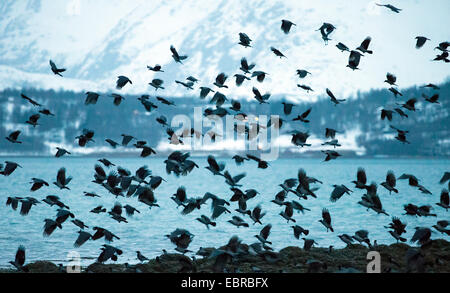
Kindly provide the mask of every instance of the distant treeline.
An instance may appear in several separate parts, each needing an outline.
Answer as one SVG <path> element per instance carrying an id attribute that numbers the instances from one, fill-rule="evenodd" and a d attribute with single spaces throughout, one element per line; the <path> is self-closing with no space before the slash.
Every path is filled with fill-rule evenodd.
<path id="1" fill-rule="evenodd" d="M 271 98 L 268 104 L 260 104 L 255 101 L 242 101 L 242 112 L 257 115 L 278 115 L 286 120 L 281 131 L 294 130 L 306 131 L 324 139 L 325 127 L 336 129 L 341 133 L 358 128 L 362 133 L 357 139 L 359 146 L 364 147 L 368 156 L 384 155 L 389 156 L 450 156 L 450 123 L 449 112 L 450 82 L 440 85 L 440 90 L 416 87 L 400 90 L 404 96 L 396 98 L 387 90 L 373 90 L 369 92 L 359 93 L 354 97 L 336 106 L 326 96 L 314 103 L 302 103 L 293 108 L 292 114 L 286 117 L 283 113 L 282 100 Z M 172 117 L 178 114 L 185 114 L 193 116 L 195 106 L 214 107 L 208 103 L 212 95 L 203 100 L 196 96 L 181 98 L 162 97 L 175 101 L 176 107 L 163 105 L 157 101 L 152 93 L 150 99 L 160 107 L 149 114 L 137 98 L 140 96 L 127 96 L 120 106 L 112 105 L 113 98 L 106 94 L 102 94 L 96 105 L 84 106 L 85 94 L 80 92 L 27 89 L 21 90 L 5 90 L 0 93 L 0 149 L 2 153 L 23 153 L 39 155 L 48 155 L 50 151 L 44 142 L 65 143 L 75 143 L 75 137 L 81 134 L 84 127 L 95 131 L 95 146 L 108 146 L 104 139 L 109 138 L 120 143 L 122 132 L 147 141 L 150 146 L 155 146 L 162 140 L 169 137 L 155 119 L 161 115 L 167 116 L 169 124 Z M 402 118 L 395 113 L 392 122 L 380 120 L 381 108 L 392 110 L 410 98 L 415 98 L 419 101 L 416 105 L 418 111 L 412 112 L 403 109 L 410 118 Z M 53 117 L 41 116 L 38 126 L 34 129 L 24 122 L 40 109 L 33 106 L 19 96 L 22 92 L 35 100 L 57 116 Z M 396 134 L 389 128 L 390 124 L 409 132 L 407 138 L 412 144 L 402 144 L 386 134 Z M 16 129 L 24 130 L 19 138 L 25 143 L 15 146 L 3 138 Z M 290 121 L 297 115 L 308 109 L 312 107 L 308 125 Z M 435 92 L 440 94 L 440 104 L 431 104 L 425 101 L 421 94 L 432 96 Z"/>

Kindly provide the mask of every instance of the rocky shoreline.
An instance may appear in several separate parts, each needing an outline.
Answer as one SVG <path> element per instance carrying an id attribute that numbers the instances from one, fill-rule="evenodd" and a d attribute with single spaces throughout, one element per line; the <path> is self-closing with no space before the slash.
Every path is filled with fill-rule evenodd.
<path id="1" fill-rule="evenodd" d="M 81 273 L 211 273 L 220 271 L 231 273 L 365 273 L 369 262 L 367 255 L 370 250 L 366 246 L 355 244 L 342 249 L 312 248 L 308 251 L 298 247 L 291 246 L 274 253 L 255 255 L 244 255 L 224 263 L 218 269 L 217 258 L 201 257 L 192 259 L 184 255 L 167 253 L 145 262 L 133 265 L 126 264 L 106 264 L 94 263 L 81 269 Z M 379 245 L 376 249 L 381 255 L 381 272 L 386 273 L 424 272 L 429 273 L 450 273 L 450 242 L 438 239 L 425 247 L 412 247 L 403 243 L 387 245 Z M 66 272 L 66 268 L 47 261 L 38 261 L 24 266 L 29 273 L 61 273 Z M 16 269 L 0 269 L 0 273 L 16 273 Z M 212 252 L 215 248 L 204 248 L 205 252 Z"/>

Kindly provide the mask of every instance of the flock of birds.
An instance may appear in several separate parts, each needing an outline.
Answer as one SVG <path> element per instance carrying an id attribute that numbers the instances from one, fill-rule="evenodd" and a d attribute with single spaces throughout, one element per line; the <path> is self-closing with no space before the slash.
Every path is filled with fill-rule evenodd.
<path id="1" fill-rule="evenodd" d="M 232 176 L 223 162 L 218 162 L 213 155 L 208 155 L 206 168 L 214 176 L 223 177 L 233 196 L 227 200 L 207 191 L 203 197 L 189 197 L 185 187 L 180 186 L 171 197 L 177 209 L 181 207 L 181 215 L 187 215 L 209 203 L 212 211 L 209 216 L 203 214 L 195 219 L 209 230 L 220 224 L 216 222 L 226 214 L 233 214 L 227 222 L 238 227 L 249 227 L 249 223 L 264 225 L 259 234 L 254 236 L 258 241 L 250 245 L 244 245 L 236 235 L 224 246 L 209 252 L 202 248 L 195 254 L 215 259 L 214 270 L 223 272 L 225 264 L 243 255 L 259 255 L 268 261 L 275 261 L 277 256 L 272 250 L 269 239 L 272 224 L 263 224 L 265 214 L 260 205 L 250 209 L 247 203 L 261 193 L 254 189 L 244 190 L 239 182 L 246 176 L 246 172 Z M 116 261 L 124 251 L 110 244 L 121 237 L 100 226 L 94 226 L 91 233 L 88 226 L 71 212 L 70 208 L 57 195 L 48 195 L 45 199 L 39 200 L 33 197 L 8 197 L 6 204 L 16 211 L 20 207 L 20 214 L 26 216 L 34 206 L 42 202 L 57 207 L 56 217 L 44 219 L 43 235 L 48 238 L 68 220 L 80 229 L 73 246 L 79 247 L 88 241 L 93 241 L 103 238 L 108 243 L 101 246 L 97 261 L 103 263 L 109 260 Z M 155 194 L 159 186 L 167 181 L 162 177 L 154 174 L 145 166 L 139 167 L 134 173 L 103 158 L 94 167 L 93 182 L 115 197 L 135 197 L 139 203 L 146 205 L 151 209 L 159 207 Z M 292 222 L 293 237 L 304 240 L 304 249 L 309 250 L 317 243 L 313 238 L 306 238 L 310 230 L 295 224 L 294 211 L 304 213 L 310 210 L 299 202 L 317 197 L 318 184 L 323 184 L 320 180 L 309 176 L 300 168 L 296 178 L 289 178 L 280 183 L 280 190 L 271 202 L 282 209 L 279 214 L 288 223 Z M 226 73 L 220 73 L 213 84 L 215 88 L 200 86 L 200 98 L 204 99 L 211 93 L 215 93 L 210 101 L 215 107 L 206 109 L 204 114 L 222 117 L 228 114 L 234 114 L 238 122 L 247 122 L 247 114 L 241 112 L 241 103 L 232 99 L 230 108 L 221 107 L 229 100 L 219 90 L 228 87 Z M 378 214 L 390 215 L 384 209 L 377 191 L 377 182 L 369 184 L 364 169 L 359 167 L 353 188 L 365 191 L 358 204 Z M 173 151 L 164 162 L 168 175 L 187 176 L 200 166 L 190 158 L 190 152 Z M 89 212 L 99 214 L 106 214 L 119 223 L 128 223 L 128 218 L 141 211 L 130 205 L 123 206 L 118 200 L 110 210 L 102 206 L 95 207 Z M 372 38 L 368 37 L 353 51 L 340 41 L 336 46 L 340 51 L 350 53 L 347 67 L 356 71 L 363 57 L 374 53 L 369 49 Z M 390 170 L 380 185 L 390 192 L 398 193 L 396 180 L 407 180 L 409 185 L 426 194 L 432 194 L 413 174 L 404 174 L 397 178 Z M 172 145 L 183 144 L 183 138 L 208 135 L 214 140 L 218 134 L 210 132 L 204 134 L 192 129 L 185 129 L 179 134 L 169 127 L 167 118 L 162 115 L 156 120 L 165 130 Z M 256 65 L 242 58 L 240 69 L 242 73 L 234 74 L 236 87 L 253 78 L 262 83 L 268 73 L 254 69 Z M 104 140 L 114 148 L 121 146 L 126 147 L 134 140 L 133 146 L 141 151 L 140 157 L 147 157 L 157 152 L 145 142 L 125 133 L 120 143 L 108 138 Z M 175 246 L 175 250 L 183 254 L 191 252 L 188 248 L 195 235 L 184 229 L 177 229 L 166 236 Z M 394 113 L 407 118 L 405 111 L 415 112 L 417 99 L 412 98 L 393 109 L 381 109 L 381 119 L 391 121 Z M 342 234 L 337 237 L 349 246 L 356 242 L 364 244 L 373 250 L 377 245 L 376 240 L 372 242 L 366 230 L 358 230 L 354 235 Z M 235 131 L 253 140 L 264 127 L 283 127 L 284 118 L 264 125 L 254 123 L 250 126 L 235 127 Z M 406 231 L 407 223 L 394 216 L 386 228 L 397 242 L 407 242 L 403 235 Z M 150 112 L 164 105 L 176 107 L 175 102 L 159 96 L 152 102 L 149 95 L 142 95 L 139 100 L 145 109 Z M 326 154 L 325 162 L 341 156 L 335 149 L 340 146 L 334 129 L 326 128 L 325 137 L 331 139 L 321 145 L 333 146 L 333 150 L 322 151 Z M 253 154 L 236 155 L 232 158 L 238 166 L 256 162 L 259 169 L 268 169 L 271 165 Z M 423 217 L 435 216 L 430 205 L 418 206 L 411 203 L 404 206 L 405 215 Z M 55 116 L 51 111 L 22 93 L 24 100 L 39 108 L 39 112 L 29 117 L 26 122 L 35 128 L 42 115 Z M 411 242 L 417 242 L 423 246 L 430 245 L 432 230 L 428 227 L 416 227 Z M 69 190 L 72 177 L 67 175 L 65 167 L 58 170 L 54 185 L 63 190 Z M 346 185 L 335 185 L 330 197 L 330 202 L 335 202 L 345 195 L 353 192 Z M 84 129 L 76 139 L 79 146 L 84 147 L 89 143 L 94 143 L 94 130 Z M 296 146 L 303 147 L 312 146 L 306 142 L 310 134 L 294 130 L 291 142 Z M 25 248 L 20 246 L 12 263 L 19 271 L 25 271 Z M 334 233 L 332 216 L 325 207 L 319 221 L 329 232 Z M 336 27 L 329 23 L 325 23 L 318 29 L 326 45 Z M 7 160 L 4 165 L 0 163 L 0 175 L 9 176 L 21 165 Z M 435 48 L 442 52 L 433 60 L 449 62 L 448 53 L 449 42 L 442 42 Z M 389 72 L 385 81 L 396 98 L 402 95 L 396 87 L 397 77 Z M 448 211 L 450 207 L 448 189 L 443 188 L 440 199 L 436 205 Z M 432 227 L 442 234 L 450 235 L 449 222 L 441 219 Z M 51 184 L 40 178 L 32 178 L 30 191 L 34 192 Z M 190 75 L 185 81 L 175 80 L 176 84 L 192 90 L 199 80 Z M 268 103 L 271 93 L 261 94 L 257 88 L 253 87 L 254 98 L 261 104 Z M 85 105 L 95 105 L 101 95 L 95 92 L 86 92 Z M 246 33 L 239 33 L 239 45 L 251 49 L 252 40 Z M 182 64 L 189 56 L 180 54 L 172 45 L 170 51 L 175 62 Z M 119 90 L 133 82 L 127 76 L 119 76 L 115 85 Z M 311 108 L 291 120 L 309 124 Z M 281 31 L 287 35 L 296 24 L 288 20 L 281 20 Z M 396 139 L 404 143 L 409 143 L 406 137 L 408 131 L 391 126 L 397 133 Z M 164 90 L 164 80 L 155 77 L 149 84 L 156 90 Z M 23 143 L 19 139 L 20 131 L 14 131 L 5 138 L 13 144 Z M 346 100 L 337 98 L 328 87 L 325 92 L 336 106 Z M 66 69 L 58 67 L 50 60 L 51 71 L 56 75 L 62 76 Z M 296 105 L 282 101 L 285 116 L 289 116 Z M 125 98 L 115 93 L 111 95 L 114 105 L 119 106 Z M 429 39 L 418 35 L 416 48 L 421 49 Z M 302 80 L 312 73 L 304 69 L 297 69 L 297 76 Z M 423 97 L 427 102 L 438 103 L 439 93 Z M 72 153 L 58 146 L 55 156 L 58 158 Z M 450 183 L 450 173 L 446 172 L 440 180 L 440 184 Z M 161 65 L 147 66 L 149 71 L 164 72 Z M 275 47 L 270 47 L 272 53 L 281 58 L 287 57 Z M 149 260 L 140 251 L 136 251 L 137 259 L 142 262 Z M 308 92 L 314 90 L 306 84 L 298 84 L 299 88 Z M 93 192 L 84 192 L 84 196 L 93 198 L 101 196 Z M 398 13 L 402 10 L 390 5 L 380 5 Z M 421 251 L 409 252 L 409 259 L 417 258 Z M 423 86 L 438 91 L 439 87 L 433 84 Z M 299 200 L 287 199 L 291 194 Z M 232 203 L 237 205 L 235 209 L 231 208 Z"/>

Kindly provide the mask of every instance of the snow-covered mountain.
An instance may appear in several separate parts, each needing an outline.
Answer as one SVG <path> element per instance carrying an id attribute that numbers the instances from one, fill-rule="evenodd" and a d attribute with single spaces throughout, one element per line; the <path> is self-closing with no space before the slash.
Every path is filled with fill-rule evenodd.
<path id="1" fill-rule="evenodd" d="M 448 78 L 448 64 L 429 62 L 435 54 L 433 48 L 448 37 L 448 13 L 450 6 L 448 0 L 434 1 L 432 6 L 428 1 L 391 1 L 404 10 L 398 15 L 375 5 L 374 1 L 245 1 L 225 0 L 221 1 L 201 0 L 190 1 L 98 0 L 94 1 L 84 0 L 8 0 L 0 2 L 0 89 L 29 87 L 53 89 L 113 91 L 118 74 L 128 76 L 134 84 L 123 89 L 124 93 L 142 93 L 155 91 L 147 84 L 157 76 L 165 81 L 165 89 L 161 94 L 176 96 L 190 94 L 182 87 L 174 83 L 174 79 L 183 80 L 190 74 L 201 80 L 200 85 L 210 86 L 219 72 L 228 74 L 230 88 L 222 93 L 251 99 L 251 88 L 256 85 L 261 91 L 296 99 L 312 100 L 328 87 L 337 95 L 344 96 L 373 88 L 385 87 L 384 81 L 386 72 L 394 72 L 398 77 L 398 84 L 402 87 L 431 82 L 438 83 Z M 356 48 L 366 36 L 371 36 L 374 54 L 363 57 L 359 72 L 346 68 L 348 54 L 340 52 L 334 45 L 341 41 L 351 48 Z M 262 85 L 254 80 L 239 87 L 235 86 L 231 76 L 238 72 L 240 58 L 244 57 L 257 64 L 256 69 L 270 73 Z M 317 30 L 324 21 L 334 24 L 338 29 L 331 35 L 332 40 L 326 47 Z M 174 45 L 180 53 L 190 56 L 183 65 L 175 63 L 171 56 L 170 45 Z M 63 78 L 52 75 L 48 62 L 51 58 L 57 65 L 68 69 Z M 251 49 L 237 45 L 239 32 L 245 32 L 253 40 Z M 280 29 L 281 19 L 288 19 L 297 24 L 286 36 Z M 414 37 L 424 35 L 432 40 L 420 50 L 416 50 Z M 305 68 L 313 74 L 302 80 L 295 75 L 295 69 Z M 164 74 L 147 71 L 146 65 L 163 65 Z M 297 83 L 310 85 L 315 91 L 309 94 L 296 87 Z M 288 57 L 280 59 L 269 50 L 273 45 Z"/>

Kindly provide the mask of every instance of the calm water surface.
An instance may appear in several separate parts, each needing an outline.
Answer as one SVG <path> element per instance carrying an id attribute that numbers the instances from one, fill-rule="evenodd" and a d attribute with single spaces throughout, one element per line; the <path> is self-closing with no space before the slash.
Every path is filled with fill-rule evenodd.
<path id="1" fill-rule="evenodd" d="M 180 185 L 185 185 L 189 197 L 203 196 L 206 190 L 228 200 L 232 194 L 222 177 L 212 175 L 206 168 L 206 158 L 193 158 L 200 167 L 187 176 L 178 178 L 166 174 L 163 159 L 108 158 L 114 163 L 128 169 L 132 172 L 145 164 L 156 174 L 166 179 L 155 192 L 160 208 L 150 209 L 135 198 L 116 198 L 100 186 L 92 183 L 96 158 L 2 158 L 14 161 L 23 166 L 8 177 L 0 176 L 0 193 L 1 199 L 0 216 L 0 266 L 8 266 L 8 261 L 13 260 L 17 248 L 21 243 L 27 248 L 27 262 L 38 260 L 51 260 L 64 263 L 69 252 L 76 251 L 84 258 L 83 264 L 92 263 L 99 254 L 105 240 L 89 241 L 79 248 L 72 248 L 80 230 L 68 220 L 47 239 L 42 236 L 44 218 L 55 218 L 57 208 L 43 203 L 33 207 L 28 216 L 22 216 L 4 204 L 8 196 L 32 196 L 40 200 L 51 194 L 58 195 L 63 202 L 70 207 L 71 211 L 89 227 L 100 226 L 108 229 L 120 237 L 111 244 L 124 250 L 124 254 L 119 257 L 119 262 L 137 263 L 135 251 L 139 250 L 149 258 L 162 254 L 162 248 L 172 252 L 175 247 L 165 236 L 177 228 L 187 229 L 196 236 L 188 249 L 195 251 L 200 247 L 224 245 L 232 235 L 237 235 L 246 243 L 250 244 L 258 240 L 253 236 L 261 230 L 262 225 L 252 225 L 249 217 L 245 218 L 251 228 L 238 228 L 227 222 L 232 215 L 222 215 L 217 221 L 217 226 L 209 230 L 195 219 L 202 214 L 211 215 L 209 204 L 186 216 L 182 215 L 170 197 Z M 317 191 L 318 199 L 301 200 L 302 205 L 312 210 L 304 214 L 293 213 L 298 225 L 310 230 L 308 237 L 315 239 L 321 247 L 335 246 L 340 247 L 344 246 L 337 236 L 343 233 L 352 234 L 359 229 L 368 229 L 370 239 L 386 245 L 394 240 L 383 226 L 389 223 L 392 216 L 398 216 L 408 223 L 406 238 L 410 239 L 416 226 L 431 226 L 438 220 L 450 220 L 449 214 L 436 205 L 443 187 L 438 182 L 444 172 L 449 170 L 450 160 L 412 159 L 399 160 L 387 159 L 342 159 L 325 163 L 318 159 L 278 159 L 266 170 L 257 169 L 255 163 L 247 162 L 238 168 L 232 160 L 218 160 L 226 162 L 226 167 L 233 176 L 245 171 L 247 175 L 241 182 L 243 190 L 254 188 L 261 194 L 248 201 L 248 209 L 260 204 L 267 213 L 263 220 L 263 224 L 269 223 L 273 225 L 269 239 L 276 250 L 289 246 L 303 246 L 303 241 L 294 238 L 291 226 L 278 214 L 284 209 L 270 202 L 281 188 L 277 186 L 288 178 L 295 178 L 299 168 L 304 168 L 308 174 L 324 182 Z M 351 181 L 355 179 L 357 170 L 360 166 L 365 168 L 369 183 L 374 181 L 378 184 L 384 181 L 387 170 L 393 170 L 398 177 L 403 173 L 412 173 L 420 179 L 422 184 L 434 194 L 426 195 L 408 185 L 406 181 L 397 181 L 398 194 L 391 194 L 379 185 L 378 192 L 384 207 L 390 216 L 376 214 L 357 204 L 363 194 L 362 190 L 354 190 Z M 95 214 L 88 212 L 99 204 L 110 210 L 116 201 L 136 207 L 141 213 L 127 218 L 129 223 L 118 223 L 106 214 Z M 403 205 L 409 203 L 420 205 L 431 204 L 439 217 L 417 218 L 403 215 Z M 71 189 L 62 191 L 52 184 L 60 167 L 66 167 L 67 175 L 75 177 L 69 185 Z M 334 184 L 344 184 L 355 191 L 349 196 L 345 195 L 334 204 L 328 200 Z M 318 221 L 325 206 L 331 213 L 334 233 L 328 232 Z M 36 192 L 30 192 L 29 180 L 33 177 L 41 178 L 50 183 L 51 187 L 44 187 Z M 83 191 L 96 192 L 102 198 L 88 198 L 83 195 Z M 436 232 L 432 238 L 450 238 Z M 290 194 L 287 200 L 298 200 L 295 195 Z M 232 211 L 237 207 L 237 203 L 232 203 Z"/>

